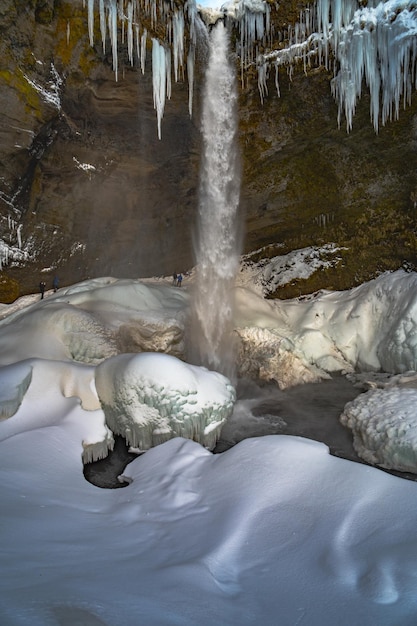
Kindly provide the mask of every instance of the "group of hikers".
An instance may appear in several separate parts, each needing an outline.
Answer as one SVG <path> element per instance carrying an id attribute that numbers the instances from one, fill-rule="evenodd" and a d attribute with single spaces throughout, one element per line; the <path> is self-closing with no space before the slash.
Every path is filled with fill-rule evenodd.
<path id="1" fill-rule="evenodd" d="M 173 284 L 176 286 L 181 287 L 183 278 L 182 273 L 178 274 L 174 272 L 173 277 Z"/>
<path id="2" fill-rule="evenodd" d="M 46 283 L 42 280 L 39 284 L 39 288 L 41 295 L 41 299 L 45 298 L 44 297 L 45 290 L 46 286 Z M 57 292 L 59 285 L 59 280 L 57 276 L 55 276 L 53 280 L 52 286 L 54 292 Z"/>

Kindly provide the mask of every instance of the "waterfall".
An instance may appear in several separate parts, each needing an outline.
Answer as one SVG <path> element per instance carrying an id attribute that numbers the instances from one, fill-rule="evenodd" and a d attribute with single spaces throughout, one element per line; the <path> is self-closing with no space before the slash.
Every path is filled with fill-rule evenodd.
<path id="1" fill-rule="evenodd" d="M 239 264 L 240 252 L 239 220 L 238 216 L 240 192 L 240 161 L 237 137 L 238 131 L 236 69 L 231 58 L 228 31 L 223 21 L 218 21 L 211 31 L 209 46 L 209 57 L 205 77 L 201 121 L 203 146 L 201 160 L 197 235 L 195 239 L 195 251 L 197 274 L 192 304 L 189 345 L 189 359 L 193 362 L 223 373 L 233 380 L 235 364 L 232 335 L 233 309 L 233 284 Z"/>

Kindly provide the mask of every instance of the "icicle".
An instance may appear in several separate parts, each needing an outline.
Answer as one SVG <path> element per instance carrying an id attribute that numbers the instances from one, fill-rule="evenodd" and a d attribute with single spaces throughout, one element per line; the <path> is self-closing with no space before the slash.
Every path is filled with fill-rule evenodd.
<path id="1" fill-rule="evenodd" d="M 165 63 L 166 67 L 165 71 L 166 77 L 166 94 L 167 100 L 171 98 L 172 91 L 171 76 L 171 52 L 169 48 L 164 48 L 165 56 Z"/>
<path id="2" fill-rule="evenodd" d="M 21 251 L 22 247 L 22 240 L 21 236 L 22 226 L 23 228 L 22 224 L 20 224 L 17 229 L 17 237 L 18 247 Z"/>
<path id="3" fill-rule="evenodd" d="M 188 52 L 187 61 L 188 87 L 189 89 L 189 100 L 188 105 L 190 118 L 192 117 L 193 103 L 193 97 L 194 75 L 195 51 L 194 46 L 190 44 L 189 54 Z"/>
<path id="4" fill-rule="evenodd" d="M 128 20 L 127 31 L 128 53 L 128 57 L 131 65 L 133 66 L 134 61 L 133 60 L 133 3 L 129 1 L 127 9 Z"/>
<path id="5" fill-rule="evenodd" d="M 119 9 L 119 18 L 121 26 L 121 40 L 122 46 L 125 42 L 125 21 L 123 18 L 123 14 L 121 17 L 120 12 L 120 8 Z M 118 6 L 120 7 L 120 5 Z"/>
<path id="6" fill-rule="evenodd" d="M 166 70 L 167 66 L 165 50 L 163 45 L 161 45 L 157 39 L 152 38 L 152 63 L 153 85 L 153 93 L 154 107 L 157 113 L 158 137 L 161 140 L 161 121 L 163 116 L 166 97 L 166 87 L 167 83 Z"/>
<path id="7" fill-rule="evenodd" d="M 137 24 L 135 24 L 135 32 L 136 50 L 136 54 L 139 61 L 140 63 L 140 44 L 139 25 Z"/>
<path id="8" fill-rule="evenodd" d="M 279 75 L 278 66 L 279 65 L 275 64 L 275 85 L 278 97 L 280 97 L 279 77 Z"/>
<path id="9" fill-rule="evenodd" d="M 99 0 L 99 4 L 100 26 L 101 38 L 102 40 L 103 54 L 105 54 L 106 42 L 106 20 L 104 4 L 104 0 Z"/>
<path id="10" fill-rule="evenodd" d="M 118 79 L 118 61 L 117 38 L 117 7 L 116 0 L 110 0 L 109 9 L 109 14 L 108 18 L 109 22 L 109 29 L 112 48 L 113 66 L 113 71 L 115 72 L 115 76 L 116 82 Z"/>
<path id="11" fill-rule="evenodd" d="M 182 12 L 175 9 L 173 19 L 173 45 L 174 67 L 174 72 L 175 82 L 179 81 L 178 80 L 178 76 L 179 68 L 183 66 L 184 44 L 184 16 Z"/>
<path id="12" fill-rule="evenodd" d="M 147 31 L 146 27 L 143 31 L 141 38 L 140 57 L 140 63 L 142 74 L 146 73 L 145 72 L 146 58 L 146 49 L 147 35 Z"/>
<path id="13" fill-rule="evenodd" d="M 258 89 L 260 94 L 261 102 L 263 105 L 264 98 L 268 93 L 267 83 L 268 73 L 268 64 L 265 62 L 263 62 L 258 65 Z"/>
<path id="14" fill-rule="evenodd" d="M 94 43 L 94 0 L 88 0 L 88 26 L 89 34 L 90 46 L 93 47 Z"/>
<path id="15" fill-rule="evenodd" d="M 299 21 L 292 27 L 288 27 L 289 46 L 271 51 L 273 33 L 270 21 L 271 4 L 265 0 L 242 0 L 224 6 L 227 19 L 240 29 L 236 47 L 241 59 L 242 82 L 246 67 L 253 64 L 259 49 L 264 52 L 257 61 L 259 94 L 262 102 L 267 94 L 267 79 L 271 65 L 275 65 L 275 84 L 279 95 L 278 68 L 285 64 L 290 77 L 296 63 L 301 61 L 306 72 L 313 55 L 328 68 L 331 51 L 335 59 L 334 66 L 335 76 L 332 82 L 332 92 L 338 103 L 338 121 L 345 115 L 348 131 L 352 126 L 356 105 L 365 82 L 370 92 L 370 116 L 376 132 L 379 124 L 398 117 L 402 98 L 404 107 L 410 103 L 412 93 L 417 87 L 417 8 L 414 0 L 390 0 L 384 3 L 377 0 L 368 0 L 366 8 L 360 8 L 361 0 L 320 0 L 300 12 Z M 158 81 L 164 71 L 164 102 L 171 94 L 171 50 L 173 57 L 173 71 L 175 82 L 180 79 L 184 70 L 184 40 L 188 36 L 187 72 L 189 81 L 189 110 L 191 116 L 193 97 L 194 65 L 197 36 L 201 40 L 202 28 L 207 36 L 194 0 L 187 0 L 181 8 L 171 0 L 99 0 L 100 28 L 104 52 L 108 26 L 112 50 L 114 73 L 118 80 L 118 25 L 123 39 L 126 30 L 129 61 L 133 65 L 134 27 L 136 32 L 136 49 L 142 73 L 145 67 L 147 33 L 144 29 L 139 43 L 139 11 L 143 12 L 147 23 L 167 34 L 163 56 L 153 43 L 153 54 L 158 58 L 154 89 L 156 94 L 162 94 Z M 94 44 L 94 0 L 88 0 L 88 24 L 90 44 Z M 163 107 L 158 95 L 154 95 L 160 125 Z M 69 21 L 66 35 L 69 42 Z M 87 0 L 83 0 L 83 6 L 87 6 Z"/>

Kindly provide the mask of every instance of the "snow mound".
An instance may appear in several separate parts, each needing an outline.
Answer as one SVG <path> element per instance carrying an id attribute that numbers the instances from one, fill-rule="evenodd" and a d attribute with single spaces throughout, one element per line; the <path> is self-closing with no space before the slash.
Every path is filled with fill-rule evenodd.
<path id="1" fill-rule="evenodd" d="M 29 360 L 0 368 L 0 419 L 0 442 L 17 435 L 35 430 L 39 427 L 44 429 L 55 428 L 65 422 L 70 429 L 75 430 L 80 453 L 83 463 L 87 463 L 104 458 L 114 446 L 113 434 L 105 424 L 105 418 L 95 389 L 94 378 L 94 367 L 79 364 L 40 359 Z"/>
<path id="2" fill-rule="evenodd" d="M 370 390 L 346 405 L 340 419 L 343 424 L 352 430 L 355 450 L 366 462 L 388 469 L 417 473 L 417 389 L 397 386 L 391 388 Z"/>
<path id="3" fill-rule="evenodd" d="M 124 436 L 130 445 L 143 451 L 178 436 L 192 439 L 213 450 L 220 435 L 221 427 L 232 411 L 235 398 L 235 390 L 227 378 L 220 374 L 209 371 L 205 368 L 189 365 L 172 356 L 152 353 L 118 355 L 106 360 L 96 368 L 96 389 L 105 414 L 107 424 L 114 433 Z"/>

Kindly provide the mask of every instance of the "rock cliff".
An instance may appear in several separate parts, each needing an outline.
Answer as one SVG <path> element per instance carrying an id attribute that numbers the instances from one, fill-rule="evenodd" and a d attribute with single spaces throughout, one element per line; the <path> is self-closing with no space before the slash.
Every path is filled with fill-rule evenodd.
<path id="1" fill-rule="evenodd" d="M 3 114 L 0 129 L 0 239 L 11 249 L 8 258 L 1 246 L 0 301 L 10 302 L 20 294 L 35 291 L 41 276 L 50 288 L 56 272 L 64 285 L 92 276 L 138 277 L 183 271 L 193 265 L 192 238 L 197 202 L 200 144 L 199 115 L 201 80 L 205 60 L 203 47 L 197 53 L 193 117 L 188 115 L 188 85 L 184 79 L 173 85 L 172 97 L 166 104 L 162 127 L 162 140 L 158 139 L 150 73 L 129 65 L 125 48 L 119 49 L 119 77 L 115 81 L 110 50 L 103 52 L 98 34 L 94 47 L 89 46 L 87 11 L 82 2 L 58 0 L 3 0 L 0 6 L 0 103 Z M 280 76 L 281 98 L 277 97 L 271 76 L 268 96 L 261 105 L 254 71 L 246 70 L 240 93 L 240 132 L 243 166 L 242 207 L 246 229 L 244 252 L 268 246 L 262 254 L 273 255 L 296 248 L 333 242 L 343 248 L 343 264 L 312 277 L 306 285 L 297 284 L 280 291 L 282 297 L 322 288 L 347 288 L 384 270 L 417 264 L 416 212 L 417 200 L 417 97 L 400 114 L 400 119 L 381 128 L 376 135 L 369 119 L 369 101 L 362 97 L 350 133 L 337 125 L 337 107 L 330 93 L 331 73 L 322 68 L 298 69 L 289 78 L 283 69 Z M 277 31 L 295 17 L 294 2 L 285 0 L 273 15 Z"/>

